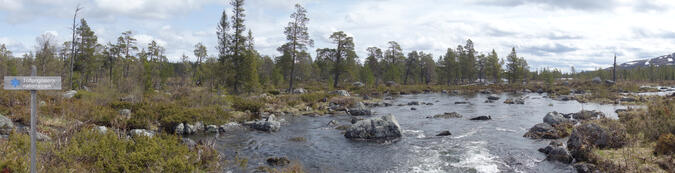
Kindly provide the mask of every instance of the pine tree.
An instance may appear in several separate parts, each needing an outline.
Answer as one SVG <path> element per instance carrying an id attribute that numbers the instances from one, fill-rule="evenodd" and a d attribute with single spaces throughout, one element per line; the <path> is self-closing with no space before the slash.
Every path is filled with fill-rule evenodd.
<path id="1" fill-rule="evenodd" d="M 302 51 L 306 50 L 307 46 L 312 47 L 313 45 L 313 40 L 309 36 L 308 29 L 307 25 L 309 20 L 306 9 L 299 4 L 296 4 L 295 7 L 296 11 L 290 15 L 291 20 L 285 28 L 284 35 L 285 33 L 286 37 L 290 51 L 291 64 L 290 69 L 290 77 L 288 92 L 292 91 L 293 89 L 295 74 L 295 66 L 298 53 Z"/>

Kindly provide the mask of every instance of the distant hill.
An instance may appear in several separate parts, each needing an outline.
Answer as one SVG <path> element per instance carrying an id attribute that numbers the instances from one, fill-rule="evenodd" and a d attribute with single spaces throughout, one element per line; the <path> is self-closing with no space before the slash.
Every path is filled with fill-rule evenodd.
<path id="1" fill-rule="evenodd" d="M 638 60 L 628 62 L 618 65 L 619 68 L 630 69 L 640 67 L 647 67 L 651 65 L 655 66 L 655 67 L 671 65 L 675 65 L 675 53 L 673 53 L 674 54 L 660 56 L 658 57 L 648 59 Z"/>

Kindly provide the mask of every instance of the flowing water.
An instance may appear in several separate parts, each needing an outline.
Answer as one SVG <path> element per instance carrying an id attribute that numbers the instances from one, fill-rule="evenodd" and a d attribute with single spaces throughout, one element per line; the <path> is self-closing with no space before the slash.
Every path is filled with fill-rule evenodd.
<path id="1" fill-rule="evenodd" d="M 300 162 L 308 172 L 488 172 L 574 172 L 571 166 L 554 162 L 544 161 L 545 155 L 536 150 L 545 147 L 551 140 L 534 140 L 522 137 L 529 127 L 541 122 L 546 113 L 553 111 L 564 113 L 570 113 L 582 110 L 596 110 L 604 112 L 607 116 L 616 118 L 615 109 L 621 109 L 626 107 L 615 105 L 602 105 L 590 103 L 581 104 L 575 101 L 557 101 L 538 94 L 514 95 L 504 94 L 500 95 L 501 99 L 493 103 L 484 103 L 488 95 L 479 94 L 468 96 L 452 96 L 445 94 L 403 95 L 392 101 L 394 105 L 403 104 L 413 101 L 433 103 L 432 105 L 378 107 L 372 109 L 375 113 L 374 117 L 389 114 L 394 115 L 403 129 L 403 137 L 399 140 L 382 143 L 350 140 L 344 137 L 342 132 L 326 125 L 330 120 L 337 120 L 339 125 L 350 124 L 351 116 L 334 116 L 328 115 L 319 117 L 291 116 L 283 117 L 286 121 L 279 132 L 269 133 L 250 130 L 243 128 L 214 136 L 198 137 L 200 139 L 214 139 L 218 150 L 224 153 L 228 159 L 233 159 L 235 155 L 248 159 L 246 168 L 226 168 L 234 172 L 249 172 L 257 167 L 266 165 L 265 159 L 274 156 L 284 156 Z M 438 119 L 430 119 L 424 118 L 445 112 L 459 112 L 464 118 Z M 525 105 L 510 105 L 502 103 L 505 98 L 525 97 Z M 492 121 L 469 121 L 470 117 L 490 114 Z M 449 130 L 453 135 L 442 137 L 434 136 L 444 130 Z M 455 105 L 455 101 L 467 101 L 473 104 Z M 291 141 L 296 137 L 304 137 L 306 141 Z M 416 106 L 415 112 L 409 109 Z"/>

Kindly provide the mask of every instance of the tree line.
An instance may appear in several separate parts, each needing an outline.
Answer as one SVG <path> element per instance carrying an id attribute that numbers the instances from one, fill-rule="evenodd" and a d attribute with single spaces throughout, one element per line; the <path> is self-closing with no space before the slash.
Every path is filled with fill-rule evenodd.
<path id="1" fill-rule="evenodd" d="M 519 83 L 525 80 L 536 78 L 540 73 L 531 73 L 525 59 L 518 56 L 514 47 L 505 58 L 500 58 L 494 50 L 486 54 L 475 51 L 473 40 L 468 39 L 464 45 L 459 45 L 455 48 L 448 48 L 445 54 L 436 57 L 430 53 L 419 51 L 404 52 L 400 45 L 395 41 L 388 42 L 386 47 L 367 47 L 367 56 L 363 60 L 356 54 L 353 36 L 343 31 L 334 32 L 328 38 L 334 45 L 324 48 L 315 48 L 315 58 L 309 52 L 314 45 L 307 26 L 309 22 L 308 11 L 297 3 L 288 23 L 283 29 L 287 42 L 277 48 L 280 56 L 261 55 L 256 50 L 252 31 L 246 27 L 246 12 L 244 8 L 245 0 L 231 0 L 232 11 L 223 10 L 221 17 L 217 24 L 217 55 L 209 55 L 207 46 L 202 43 L 195 43 L 193 55 L 182 55 L 179 62 L 170 62 L 165 54 L 166 49 L 154 40 L 146 45 L 139 44 L 131 31 L 122 32 L 116 40 L 100 44 L 96 34 L 90 27 L 85 19 L 81 18 L 78 24 L 73 23 L 74 32 L 72 41 L 58 43 L 53 35 L 46 33 L 36 38 L 35 50 L 15 58 L 4 44 L 0 45 L 0 74 L 5 75 L 14 75 L 27 74 L 30 65 L 38 65 L 39 75 L 59 75 L 64 77 L 64 88 L 81 89 L 94 86 L 114 88 L 121 92 L 159 90 L 174 86 L 203 86 L 218 91 L 225 91 L 238 94 L 273 89 L 283 89 L 287 90 L 308 85 L 324 84 L 332 88 L 341 88 L 349 86 L 354 82 L 361 82 L 368 86 L 377 86 L 389 83 L 430 85 L 434 84 L 451 85 L 481 82 L 501 82 L 505 79 L 512 83 Z M 195 60 L 190 61 L 188 56 L 193 56 Z"/>

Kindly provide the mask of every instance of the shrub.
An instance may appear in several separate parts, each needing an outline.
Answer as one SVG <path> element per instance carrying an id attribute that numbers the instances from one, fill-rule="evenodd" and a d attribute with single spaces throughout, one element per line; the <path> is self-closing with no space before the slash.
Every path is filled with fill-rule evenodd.
<path id="1" fill-rule="evenodd" d="M 251 99 L 235 98 L 232 104 L 232 108 L 239 111 L 243 111 L 258 112 L 265 106 L 265 103 L 258 99 Z"/>
<path id="2" fill-rule="evenodd" d="M 311 93 L 301 94 L 300 97 L 303 102 L 311 104 L 314 103 L 318 102 L 323 99 L 329 97 L 329 95 L 325 93 L 321 92 L 314 92 L 316 93 Z"/>
<path id="3" fill-rule="evenodd" d="M 656 154 L 665 155 L 670 155 L 675 154 L 675 137 L 674 135 L 670 133 L 668 133 L 661 135 L 658 139 L 655 148 L 655 152 Z"/>
<path id="4" fill-rule="evenodd" d="M 280 93 L 280 91 L 276 90 L 269 90 L 268 93 L 274 95 L 279 95 Z"/>
<path id="5" fill-rule="evenodd" d="M 675 133 L 675 112 L 673 112 L 675 109 L 675 102 L 668 100 L 667 101 L 661 100 L 656 100 L 649 103 L 647 111 L 631 111 L 624 113 L 622 113 L 621 120 L 626 126 L 629 133 L 635 134 L 642 133 L 649 141 L 653 141 L 658 139 L 662 135 L 668 133 Z"/>
<path id="6" fill-rule="evenodd" d="M 195 152 L 190 152 L 186 145 L 180 143 L 180 139 L 176 136 L 170 135 L 160 135 L 150 138 L 151 137 L 138 136 L 131 140 L 121 138 L 114 133 L 107 133 L 103 134 L 90 130 L 82 130 L 71 137 L 70 143 L 62 149 L 56 151 L 55 155 L 64 166 L 76 169 L 71 171 L 78 172 L 83 171 L 87 172 L 91 171 L 96 172 L 188 172 L 217 171 L 206 165 L 199 165 L 204 163 L 213 164 L 210 162 L 198 162 L 200 156 Z M 200 168 L 206 168 L 208 169 L 199 171 Z"/>

